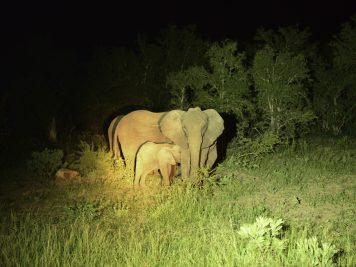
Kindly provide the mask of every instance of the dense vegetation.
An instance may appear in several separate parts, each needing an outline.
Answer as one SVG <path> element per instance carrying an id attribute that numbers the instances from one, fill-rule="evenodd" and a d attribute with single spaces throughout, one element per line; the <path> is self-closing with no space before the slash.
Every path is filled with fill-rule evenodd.
<path id="1" fill-rule="evenodd" d="M 139 108 L 144 108 L 157 111 L 194 106 L 205 108 L 214 108 L 218 111 L 233 114 L 238 120 L 239 137 L 254 137 L 266 131 L 276 134 L 283 142 L 299 136 L 313 124 L 313 128 L 338 136 L 352 134 L 355 123 L 355 63 L 356 17 L 341 26 L 340 32 L 324 43 L 312 42 L 310 31 L 293 26 L 273 30 L 259 29 L 252 42 L 229 40 L 215 42 L 203 40 L 196 32 L 194 27 L 179 28 L 174 26 L 166 27 L 156 39 L 139 36 L 134 48 L 118 47 L 100 47 L 68 49 L 60 48 L 41 38 L 28 40 L 23 46 L 13 50 L 7 65 L 10 74 L 5 76 L 6 92 L 2 94 L 0 105 L 2 131 L 0 141 L 4 145 L 10 137 L 32 141 L 35 145 L 48 138 L 48 127 L 55 127 L 56 137 L 63 147 L 73 140 L 77 134 L 87 130 L 90 135 L 103 134 L 113 116 Z M 21 138 L 22 129 L 26 129 L 27 138 Z"/>
<path id="2" fill-rule="evenodd" d="M 273 30 L 259 29 L 252 43 L 232 40 L 214 42 L 201 39 L 192 27 L 183 28 L 167 27 L 156 40 L 140 35 L 134 49 L 119 47 L 97 47 L 83 51 L 58 49 L 43 40 L 33 40 L 17 53 L 7 68 L 17 68 L 16 76 L 8 75 L 8 90 L 1 95 L 0 114 L 2 157 L 0 208 L 0 266 L 333 266 L 354 266 L 356 245 L 356 148 L 355 144 L 356 114 L 356 16 L 342 26 L 340 32 L 325 43 L 312 43 L 310 31 L 293 26 Z M 113 161 L 106 149 L 105 132 L 112 117 L 139 108 L 159 111 L 177 108 L 186 109 L 193 106 L 216 109 L 227 118 L 225 128 L 230 134 L 222 136 L 221 145 L 223 155 L 213 173 L 203 169 L 198 177 L 185 180 L 177 179 L 171 187 L 163 189 L 157 185 L 157 177 L 151 177 L 150 190 L 133 189 L 123 161 Z M 68 167 L 80 171 L 80 179 L 68 184 L 55 183 L 53 177 L 58 167 Z"/>

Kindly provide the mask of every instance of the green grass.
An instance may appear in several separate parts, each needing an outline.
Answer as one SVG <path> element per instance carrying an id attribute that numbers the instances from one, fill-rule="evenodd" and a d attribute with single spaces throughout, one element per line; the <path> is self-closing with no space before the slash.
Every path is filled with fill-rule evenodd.
<path id="1" fill-rule="evenodd" d="M 192 181 L 177 181 L 173 186 L 163 189 L 153 186 L 147 190 L 135 189 L 124 179 L 59 186 L 52 183 L 36 182 L 31 178 L 23 179 L 19 173 L 16 179 L 8 179 L 4 185 L 8 190 L 2 192 L 0 243 L 0 266 L 332 266 L 356 266 L 356 224 L 356 148 L 352 140 L 314 140 L 303 143 L 295 149 L 283 149 L 262 159 L 259 168 L 243 169 L 231 159 L 222 163 L 212 177 L 207 178 L 204 187 Z M 278 230 L 269 230 L 279 218 L 284 221 Z M 255 220 L 260 217 L 272 219 L 264 221 L 258 227 Z M 244 237 L 241 233 L 241 228 L 247 231 Z M 13 177 L 15 173 L 8 173 L 7 177 Z"/>

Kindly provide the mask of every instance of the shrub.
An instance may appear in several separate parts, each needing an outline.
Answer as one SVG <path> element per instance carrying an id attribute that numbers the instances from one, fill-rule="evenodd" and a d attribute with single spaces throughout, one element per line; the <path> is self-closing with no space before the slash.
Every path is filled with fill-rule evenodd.
<path id="1" fill-rule="evenodd" d="M 71 167 L 77 170 L 84 176 L 90 178 L 106 178 L 114 173 L 114 166 L 111 157 L 110 153 L 106 152 L 104 147 L 100 146 L 96 148 L 92 145 L 90 145 L 84 141 L 80 141 L 79 148 L 77 152 L 76 151 L 77 158 L 71 165 Z"/>
<path id="2" fill-rule="evenodd" d="M 316 237 L 306 238 L 302 238 L 298 240 L 289 239 L 289 252 L 286 251 L 287 245 L 287 239 L 282 239 L 282 230 L 284 221 L 282 219 L 274 220 L 270 218 L 265 218 L 261 216 L 257 218 L 255 223 L 247 225 L 242 225 L 238 233 L 247 243 L 245 249 L 247 254 L 255 255 L 256 252 L 263 253 L 275 253 L 283 258 L 286 256 L 290 259 L 294 258 L 294 259 L 298 264 L 298 266 L 334 266 L 333 259 L 338 251 L 334 245 L 324 242 L 319 242 Z"/>
<path id="3" fill-rule="evenodd" d="M 127 160 L 125 161 L 121 158 L 114 160 L 114 168 L 116 173 L 117 171 L 119 178 L 120 178 L 128 180 L 130 182 L 132 182 L 134 171 L 134 162 Z"/>
<path id="4" fill-rule="evenodd" d="M 55 173 L 63 164 L 62 160 L 64 155 L 62 150 L 58 149 L 51 149 L 45 148 L 44 150 L 39 152 L 39 151 L 32 152 L 31 157 L 32 158 L 27 161 L 27 167 L 30 172 L 34 174 L 38 175 L 43 178 L 48 178 L 52 177 Z"/>
<path id="5" fill-rule="evenodd" d="M 104 208 L 100 200 L 94 203 L 86 202 L 78 202 L 73 205 L 67 206 L 65 206 L 65 208 L 66 212 L 69 217 L 74 219 L 76 218 L 80 218 L 86 221 L 91 221 L 97 218 L 99 218 Z"/>
<path id="6" fill-rule="evenodd" d="M 267 131 L 254 138 L 250 138 L 240 137 L 235 138 L 229 145 L 227 154 L 234 157 L 235 163 L 243 167 L 258 167 L 260 160 L 267 154 L 273 152 L 274 147 L 281 142 L 279 137 L 275 134 L 270 131 Z"/>
<path id="7" fill-rule="evenodd" d="M 275 221 L 271 218 L 257 217 L 255 224 L 246 225 L 242 225 L 238 233 L 242 238 L 247 240 L 247 244 L 246 248 L 248 252 L 255 251 L 257 250 L 263 252 L 274 252 L 280 254 L 282 253 L 286 246 L 286 240 L 280 239 L 282 226 L 283 226 L 283 220 L 279 219 Z"/>

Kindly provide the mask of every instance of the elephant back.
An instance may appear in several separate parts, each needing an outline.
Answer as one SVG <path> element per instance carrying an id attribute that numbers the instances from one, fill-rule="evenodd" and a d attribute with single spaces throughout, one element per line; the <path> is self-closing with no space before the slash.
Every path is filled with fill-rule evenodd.
<path id="1" fill-rule="evenodd" d="M 130 113 L 123 117 L 120 121 L 118 125 L 118 135 L 123 154 L 126 160 L 129 157 L 134 160 L 135 157 L 138 150 L 141 145 L 148 141 L 155 142 L 170 142 L 170 140 L 164 135 L 161 132 L 158 125 L 159 118 L 165 113 L 156 113 L 145 110 L 138 110 Z"/>

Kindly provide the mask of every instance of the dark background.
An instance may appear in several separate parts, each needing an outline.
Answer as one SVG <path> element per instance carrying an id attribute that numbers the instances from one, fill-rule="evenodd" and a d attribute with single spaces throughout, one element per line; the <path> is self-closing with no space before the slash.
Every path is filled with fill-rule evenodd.
<path id="1" fill-rule="evenodd" d="M 95 4 L 70 4 L 65 5 L 60 3 L 21 3 L 5 4 L 2 8 L 1 24 L 3 41 L 7 46 L 19 45 L 26 39 L 36 35 L 44 36 L 56 42 L 57 46 L 86 47 L 94 45 L 130 45 L 135 40 L 137 33 L 143 33 L 155 35 L 164 27 L 170 24 L 182 25 L 193 24 L 197 25 L 198 31 L 206 38 L 216 39 L 229 38 L 241 40 L 252 38 L 258 27 L 273 28 L 280 26 L 292 25 L 309 26 L 316 40 L 325 40 L 338 31 L 341 23 L 347 21 L 356 10 L 356 4 L 352 1 L 239 1 L 210 3 L 206 2 L 198 3 L 179 1 L 167 1 L 163 4 L 157 3 L 121 2 L 115 5 Z"/>
<path id="2" fill-rule="evenodd" d="M 100 73 L 102 64 L 111 59 L 103 57 L 102 63 L 97 56 L 97 48 L 105 48 L 124 46 L 134 51 L 138 34 L 143 34 L 152 40 L 158 36 L 161 30 L 170 25 L 184 26 L 189 25 L 196 25 L 196 33 L 204 40 L 217 41 L 229 38 L 240 43 L 246 41 L 252 42 L 257 29 L 261 27 L 268 29 L 298 24 L 301 28 L 309 27 L 312 33 L 311 41 L 327 43 L 340 29 L 342 23 L 347 22 L 356 11 L 356 1 L 335 1 L 331 2 L 311 1 L 260 1 L 208 2 L 195 3 L 182 1 L 159 3 L 124 2 L 120 1 L 115 5 L 79 3 L 63 4 L 59 2 L 31 2 L 26 3 L 18 2 L 6 3 L 1 6 L 0 29 L 2 52 L 3 78 L 0 82 L 1 92 L 0 124 L 2 128 L 0 144 L 17 153 L 24 151 L 26 145 L 28 151 L 48 145 L 45 141 L 48 125 L 53 117 L 57 118 L 58 138 L 67 142 L 69 147 L 74 142 L 68 141 L 74 129 L 79 132 L 88 130 L 92 133 L 104 133 L 111 118 L 119 113 L 118 109 L 109 116 L 105 115 L 105 122 L 93 105 L 101 104 L 100 95 L 109 96 L 102 93 L 105 88 L 105 73 Z M 115 89 L 118 94 L 133 94 L 128 87 L 122 86 Z M 124 113 L 137 107 L 131 107 L 123 107 Z M 4 148 L 3 153 L 8 160 L 15 157 L 8 157 Z M 166 108 L 161 105 L 157 110 Z M 136 104 L 131 100 L 130 105 Z M 162 84 L 162 80 L 156 80 Z"/>

